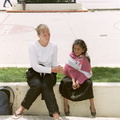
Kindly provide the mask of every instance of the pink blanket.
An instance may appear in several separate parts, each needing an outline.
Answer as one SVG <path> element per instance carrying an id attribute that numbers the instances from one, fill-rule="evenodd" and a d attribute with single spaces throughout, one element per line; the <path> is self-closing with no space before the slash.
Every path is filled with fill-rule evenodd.
<path id="1" fill-rule="evenodd" d="M 73 52 L 71 53 L 70 54 L 68 60 L 68 61 L 65 65 L 63 74 L 71 78 L 76 80 L 81 84 L 87 79 L 91 77 L 92 75 L 91 65 L 90 64 L 86 56 L 84 55 L 78 56 L 80 57 L 75 56 Z"/>

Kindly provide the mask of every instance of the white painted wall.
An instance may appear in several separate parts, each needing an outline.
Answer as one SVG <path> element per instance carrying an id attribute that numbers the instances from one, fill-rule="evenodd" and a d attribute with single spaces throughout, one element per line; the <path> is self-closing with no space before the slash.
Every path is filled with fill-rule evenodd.
<path id="1" fill-rule="evenodd" d="M 97 117 L 120 117 L 120 83 L 93 83 L 94 97 L 96 108 L 97 113 Z M 27 84 L 27 83 L 23 82 L 25 83 L 0 83 L 0 86 L 9 86 L 14 90 L 15 94 L 15 99 L 13 107 L 13 113 L 20 105 L 20 104 L 24 97 L 26 93 L 26 92 L 29 88 Z M 87 117 L 91 116 L 89 108 L 89 100 L 84 100 L 86 101 L 76 102 L 69 101 L 71 115 L 74 116 Z M 41 100 L 41 96 L 39 96 L 35 102 L 33 104 L 29 110 L 25 110 L 24 113 L 24 114 L 41 115 L 48 115 L 48 111 L 43 100 Z M 61 115 L 64 115 L 63 106 L 63 100 L 60 94 L 59 93 L 59 88 L 58 90 L 59 84 L 58 82 L 54 88 L 55 93 L 59 107 Z"/>

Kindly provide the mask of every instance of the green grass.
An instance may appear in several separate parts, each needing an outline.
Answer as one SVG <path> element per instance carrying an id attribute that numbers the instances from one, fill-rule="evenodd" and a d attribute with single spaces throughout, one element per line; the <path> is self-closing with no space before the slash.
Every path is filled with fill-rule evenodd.
<path id="1" fill-rule="evenodd" d="M 116 68 L 104 67 L 93 67 L 92 70 L 93 71 L 93 75 L 91 79 L 94 81 L 92 82 L 120 82 L 120 68 Z M 27 68 L 21 68 L 13 67 L 10 67 L 6 68 L 0 68 L 0 82 L 26 82 L 25 74 L 25 70 L 26 72 Z M 59 73 L 57 76 L 57 80 L 59 83 L 64 76 L 63 74 Z"/>
<path id="2" fill-rule="evenodd" d="M 120 82 L 120 68 L 116 68 L 102 67 L 94 67 L 93 69 L 92 67 L 93 75 L 91 79 L 96 82 Z"/>
<path id="3" fill-rule="evenodd" d="M 0 82 L 25 82 L 26 80 L 25 75 L 25 70 L 26 72 L 27 68 L 21 68 L 13 67 L 9 67 L 7 68 L 0 68 Z"/>

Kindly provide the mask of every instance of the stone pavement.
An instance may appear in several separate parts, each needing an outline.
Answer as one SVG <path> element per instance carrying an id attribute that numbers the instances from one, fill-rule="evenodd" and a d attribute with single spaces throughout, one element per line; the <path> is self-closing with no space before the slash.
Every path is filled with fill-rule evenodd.
<path id="1" fill-rule="evenodd" d="M 29 66 L 28 46 L 29 46 L 31 42 L 32 42 L 39 39 L 38 38 L 34 29 L 38 24 L 43 23 L 47 24 L 49 27 L 51 31 L 51 40 L 55 41 L 58 45 L 58 60 L 60 64 L 64 64 L 67 60 L 67 56 L 71 51 L 71 47 L 73 42 L 76 38 L 80 38 L 86 41 L 88 48 L 88 52 L 91 58 L 92 66 L 101 66 L 116 67 L 120 67 L 120 54 L 119 56 L 120 49 L 119 44 L 120 46 L 120 11 L 97 11 L 95 12 L 90 12 L 68 13 L 11 13 L 1 12 L 0 15 L 0 66 L 15 66 L 20 67 Z"/>
<path id="2" fill-rule="evenodd" d="M 68 117 L 64 116 L 62 116 L 60 117 L 64 120 L 120 120 L 120 118 L 116 118 L 102 117 L 91 118 L 85 117 L 80 117 L 68 116 L 70 117 L 66 116 Z M 16 120 L 54 120 L 52 117 L 47 116 L 23 116 L 20 118 Z M 14 120 L 16 119 L 14 119 L 10 116 L 0 116 L 0 120 Z"/>

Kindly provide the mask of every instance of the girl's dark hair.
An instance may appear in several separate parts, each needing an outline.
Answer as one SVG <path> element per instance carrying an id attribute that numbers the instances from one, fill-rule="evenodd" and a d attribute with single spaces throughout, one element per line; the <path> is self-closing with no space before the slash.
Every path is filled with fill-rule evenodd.
<path id="1" fill-rule="evenodd" d="M 84 52 L 81 54 L 86 54 L 87 50 L 87 46 L 85 42 L 81 39 L 76 39 L 73 44 L 72 47 L 72 53 L 74 50 L 74 46 L 77 45 L 78 45 L 84 49 Z"/>

